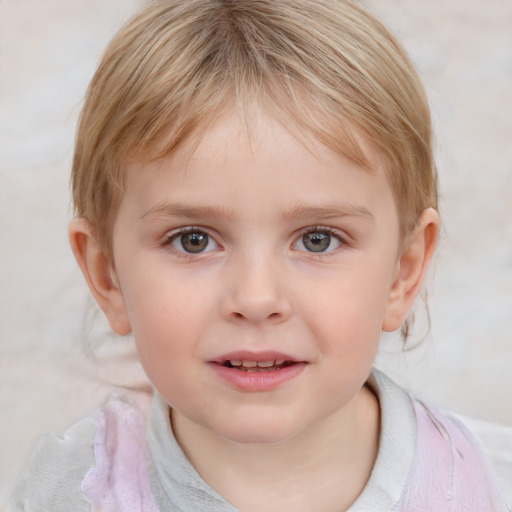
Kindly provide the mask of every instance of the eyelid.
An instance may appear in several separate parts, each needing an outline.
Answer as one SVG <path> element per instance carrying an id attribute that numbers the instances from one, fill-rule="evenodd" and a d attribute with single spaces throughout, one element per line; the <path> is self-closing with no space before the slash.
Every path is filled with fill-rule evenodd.
<path id="1" fill-rule="evenodd" d="M 346 243 L 348 236 L 344 232 L 337 228 L 321 225 L 313 225 L 315 226 L 310 226 L 302 228 L 301 227 L 300 234 L 302 236 L 309 233 L 320 232 L 326 232 L 333 236 L 337 237 L 341 241 Z"/>

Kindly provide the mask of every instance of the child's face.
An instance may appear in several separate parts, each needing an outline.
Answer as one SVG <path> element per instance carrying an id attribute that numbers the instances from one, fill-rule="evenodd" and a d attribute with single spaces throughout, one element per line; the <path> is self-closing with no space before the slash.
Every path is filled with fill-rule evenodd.
<path id="1" fill-rule="evenodd" d="M 133 331 L 140 359 L 151 381 L 176 414 L 226 438 L 242 442 L 269 443 L 289 439 L 337 412 L 342 415 L 347 405 L 357 399 L 372 366 L 383 326 L 388 315 L 389 297 L 398 272 L 399 224 L 395 202 L 382 168 L 367 172 L 324 148 L 315 148 L 315 156 L 278 124 L 262 116 L 247 129 L 235 114 L 222 120 L 208 130 L 196 148 L 191 141 L 169 158 L 150 164 L 129 167 L 126 192 L 120 206 L 113 233 L 115 271 L 125 304 L 124 316 Z M 254 372 L 255 361 L 264 367 Z"/>

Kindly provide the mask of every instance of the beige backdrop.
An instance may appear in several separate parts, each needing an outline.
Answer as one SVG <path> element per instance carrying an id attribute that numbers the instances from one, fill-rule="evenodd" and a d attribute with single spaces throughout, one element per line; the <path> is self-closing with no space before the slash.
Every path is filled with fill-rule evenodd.
<path id="1" fill-rule="evenodd" d="M 90 411 L 114 384 L 143 384 L 145 379 L 133 360 L 131 341 L 110 339 L 101 317 L 97 318 L 67 244 L 66 226 L 70 217 L 68 179 L 75 125 L 85 88 L 106 42 L 142 0 L 0 0 L 1 73 L 0 138 L 0 360 L 1 370 L 0 393 L 0 508 L 7 488 L 43 431 L 61 432 L 69 423 Z M 423 309 L 419 304 L 416 339 L 424 342 L 415 350 L 404 353 L 397 339 L 385 338 L 379 364 L 414 391 L 458 412 L 512 425 L 512 55 L 512 0 L 372 0 L 367 2 L 399 34 L 418 65 L 430 93 L 436 125 L 444 233 L 429 288 L 432 331 L 426 334 Z M 97 353 L 98 364 L 83 352 L 83 347 L 94 347 L 107 337 L 110 341 Z"/>

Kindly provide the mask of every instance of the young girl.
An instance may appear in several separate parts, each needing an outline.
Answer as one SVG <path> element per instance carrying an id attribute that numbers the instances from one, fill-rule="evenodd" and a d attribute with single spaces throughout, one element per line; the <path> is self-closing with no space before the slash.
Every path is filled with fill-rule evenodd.
<path id="1" fill-rule="evenodd" d="M 77 218 L 70 225 L 70 241 L 77 260 L 92 293 L 118 335 L 133 333 L 141 364 L 154 387 L 154 402 L 147 418 L 125 399 L 110 400 L 100 411 L 70 428 L 62 439 L 47 437 L 39 446 L 12 495 L 9 510 L 194 511 L 506 511 L 506 485 L 484 449 L 462 423 L 413 398 L 372 367 L 382 332 L 400 330 L 419 291 L 437 242 L 439 227 L 435 168 L 432 155 L 430 115 L 423 87 L 405 53 L 385 28 L 358 5 L 345 0 L 166 0 L 151 3 L 122 29 L 108 49 L 90 87 L 78 131 L 73 170 L 73 194 Z"/>

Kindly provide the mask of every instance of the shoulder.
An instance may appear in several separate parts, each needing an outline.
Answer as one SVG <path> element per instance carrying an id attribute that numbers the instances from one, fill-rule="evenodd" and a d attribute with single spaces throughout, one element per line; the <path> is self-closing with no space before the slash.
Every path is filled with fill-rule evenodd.
<path id="1" fill-rule="evenodd" d="M 453 505 L 457 504 L 460 510 L 504 511 L 507 498 L 506 489 L 498 475 L 489 452 L 468 425 L 458 417 L 412 398 L 417 424 L 417 445 L 414 464 L 408 489 L 418 499 L 416 490 L 428 491 L 429 503 L 447 504 L 451 501 Z"/>
<path id="2" fill-rule="evenodd" d="M 48 434 L 41 438 L 10 496 L 7 508 L 8 512 L 16 512 L 20 511 L 31 512 L 50 510 L 54 512 L 69 512 L 90 511 L 90 505 L 81 491 L 81 483 L 86 473 L 94 464 L 94 442 L 97 430 L 97 422 L 92 418 L 86 418 L 78 422 L 71 427 L 60 437 Z"/>
<path id="3" fill-rule="evenodd" d="M 498 483 L 505 497 L 509 510 L 512 510 L 512 427 L 461 416 L 457 416 L 458 420 L 470 430 L 482 448 L 488 459 L 497 477 Z"/>
<path id="4" fill-rule="evenodd" d="M 146 418 L 139 408 L 126 400 L 119 399 L 111 401 L 104 406 L 96 416 L 98 428 L 94 443 L 95 466 L 88 471 L 83 480 L 81 486 L 83 492 L 95 510 L 101 510 L 107 512 L 120 512 L 131 511 L 158 512 L 150 487 L 150 482 L 146 430 Z"/>
<path id="5" fill-rule="evenodd" d="M 132 499 L 137 501 L 139 495 L 148 493 L 146 450 L 145 418 L 137 406 L 122 398 L 116 397 L 111 399 L 92 416 L 81 420 L 68 429 L 62 437 L 47 434 L 39 441 L 33 454 L 9 498 L 7 512 L 38 512 L 42 511 L 61 512 L 72 512 L 91 511 L 91 507 L 101 507 L 105 499 L 111 501 L 138 492 Z M 122 506 L 107 510 L 124 510 Z"/>
<path id="6" fill-rule="evenodd" d="M 380 484 L 386 483 L 392 466 L 393 484 L 387 487 L 393 503 L 400 503 L 400 510 L 473 510 L 498 512 L 505 511 L 505 500 L 510 510 L 510 493 L 512 466 L 512 429 L 488 425 L 475 429 L 474 424 L 417 399 L 379 371 L 373 371 L 369 384 L 378 396 L 381 407 L 381 441 L 375 470 L 385 468 L 380 473 Z M 397 470 L 401 476 L 397 479 Z"/>

